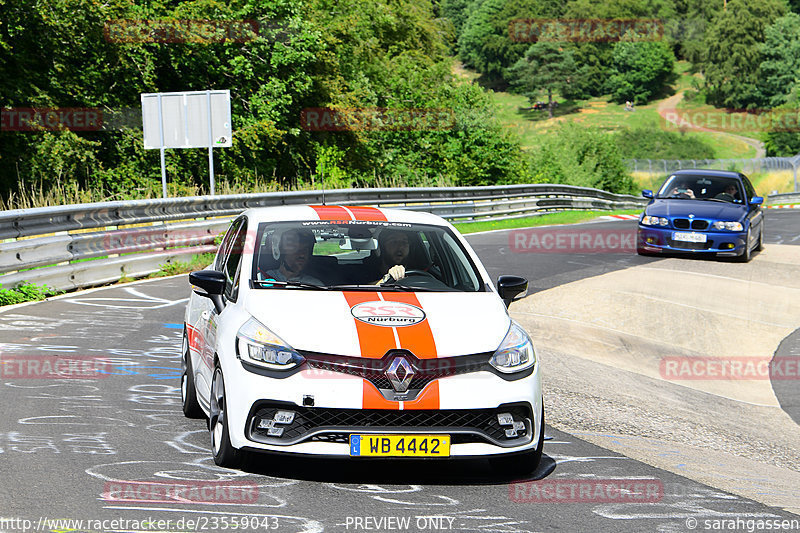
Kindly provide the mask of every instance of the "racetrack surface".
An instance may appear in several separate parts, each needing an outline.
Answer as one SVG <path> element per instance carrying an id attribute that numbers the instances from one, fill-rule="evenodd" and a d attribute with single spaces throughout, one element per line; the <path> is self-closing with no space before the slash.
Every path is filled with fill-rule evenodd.
<path id="1" fill-rule="evenodd" d="M 79 293 L 0 311 L 0 343 L 3 357 L 43 355 L 113 357 L 114 373 L 84 380 L 16 379 L 5 374 L 0 387 L 0 402 L 5 412 L 0 427 L 0 518 L 57 519 L 172 519 L 172 524 L 159 530 L 222 530 L 221 517 L 264 516 L 268 520 L 252 530 L 307 531 L 552 531 L 685 531 L 717 526 L 724 520 L 797 519 L 797 484 L 773 484 L 797 469 L 792 450 L 776 445 L 773 461 L 741 449 L 729 438 L 736 420 L 730 414 L 784 416 L 781 406 L 797 403 L 790 399 L 771 405 L 754 405 L 695 388 L 669 382 L 627 362 L 573 351 L 587 346 L 559 342 L 565 333 L 556 329 L 536 340 L 543 366 L 549 436 L 542 465 L 532 478 L 563 483 L 619 479 L 658 482 L 663 495 L 658 503 L 608 502 L 537 502 L 533 488 L 493 474 L 485 461 L 454 462 L 361 462 L 257 456 L 249 458 L 243 470 L 230 471 L 213 466 L 205 422 L 182 417 L 179 392 L 181 321 L 189 289 L 185 275 Z M 531 280 L 532 296 L 512 305 L 512 314 L 521 317 L 528 305 L 548 305 L 560 290 L 572 299 L 574 286 L 649 268 L 650 274 L 695 275 L 697 270 L 725 269 L 729 278 L 750 268 L 773 275 L 792 260 L 792 253 L 767 251 L 748 265 L 692 259 L 641 258 L 632 253 L 516 253 L 510 249 L 508 232 L 494 232 L 469 237 L 493 276 L 503 273 L 523 274 Z M 242 502 L 216 495 L 200 502 L 182 503 L 116 489 L 151 484 L 207 483 L 222 479 L 255 486 L 255 499 Z M 791 212 L 767 213 L 767 243 L 798 243 L 800 216 Z M 635 222 L 610 222 L 572 226 L 577 231 L 630 231 Z M 694 434 L 700 445 L 676 447 L 670 435 Z M 710 475 L 738 468 L 738 484 Z M 601 285 L 585 285 L 586 305 L 593 302 Z M 204 520 L 196 529 L 175 524 L 180 518 Z M 700 414 L 703 409 L 715 414 L 717 426 Z M 776 262 L 763 260 L 771 253 L 782 258 Z M 677 287 L 673 298 L 689 297 Z M 393 518 L 410 519 L 407 528 Z M 664 405 L 676 413 L 665 417 Z M 17 530 L 0 522 L 0 530 Z M 611 317 L 619 309 L 607 305 Z"/>

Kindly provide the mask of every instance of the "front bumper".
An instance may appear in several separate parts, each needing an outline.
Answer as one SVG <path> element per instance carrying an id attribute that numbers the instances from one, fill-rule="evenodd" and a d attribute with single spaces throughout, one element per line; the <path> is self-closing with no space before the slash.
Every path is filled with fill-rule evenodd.
<path id="1" fill-rule="evenodd" d="M 435 391 L 438 408 L 432 409 L 429 401 L 418 409 L 410 408 L 412 402 L 389 402 L 377 409 L 368 406 L 368 390 L 373 386 L 361 377 L 332 372 L 305 371 L 280 379 L 256 374 L 245 369 L 235 358 L 225 369 L 227 411 L 231 442 L 234 447 L 260 451 L 350 457 L 349 434 L 447 434 L 451 436 L 450 457 L 482 456 L 513 453 L 535 448 L 539 440 L 543 413 L 541 383 L 538 366 L 526 377 L 510 382 L 490 372 L 480 371 L 438 379 L 428 384 L 419 395 L 430 399 Z M 270 420 L 278 410 L 290 411 L 295 414 L 292 423 L 275 425 L 284 429 L 279 437 L 258 428 L 260 420 Z M 496 418 L 498 413 L 511 413 L 516 421 L 523 421 L 526 429 L 508 438 Z"/>
<path id="2" fill-rule="evenodd" d="M 652 253 L 666 252 L 683 253 L 715 254 L 721 256 L 738 256 L 744 252 L 747 232 L 711 231 L 702 231 L 682 230 L 670 228 L 658 228 L 650 226 L 645 226 L 640 224 L 638 228 L 637 249 Z M 702 234 L 706 236 L 706 243 L 697 243 L 678 241 L 672 239 L 674 232 L 685 232 Z"/>

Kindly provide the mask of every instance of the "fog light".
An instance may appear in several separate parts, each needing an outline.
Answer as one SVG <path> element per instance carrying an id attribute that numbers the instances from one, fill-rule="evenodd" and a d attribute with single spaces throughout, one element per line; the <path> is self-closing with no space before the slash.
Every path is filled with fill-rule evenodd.
<path id="1" fill-rule="evenodd" d="M 272 427 L 267 430 L 267 432 L 268 436 L 279 437 L 281 437 L 284 431 L 284 428 L 280 427 Z"/>
<path id="2" fill-rule="evenodd" d="M 656 238 L 652 236 L 648 236 L 645 241 L 649 244 L 655 244 L 657 240 Z"/>
<path id="3" fill-rule="evenodd" d="M 508 438 L 514 438 L 518 436 L 518 434 L 517 430 L 512 428 L 513 429 L 506 429 L 505 432 L 505 436 Z"/>
<path id="4" fill-rule="evenodd" d="M 270 429 L 275 427 L 275 420 L 260 419 L 258 424 L 257 427 L 259 429 Z"/>
<path id="5" fill-rule="evenodd" d="M 273 418 L 274 422 L 278 424 L 290 424 L 294 421 L 295 413 L 290 411 L 277 411 Z"/>
<path id="6" fill-rule="evenodd" d="M 732 243 L 725 243 L 720 247 L 723 249 L 732 249 L 734 248 L 734 244 Z"/>
<path id="7" fill-rule="evenodd" d="M 512 415 L 508 413 L 502 413 L 497 415 L 498 423 L 502 426 L 513 425 L 514 421 Z"/>

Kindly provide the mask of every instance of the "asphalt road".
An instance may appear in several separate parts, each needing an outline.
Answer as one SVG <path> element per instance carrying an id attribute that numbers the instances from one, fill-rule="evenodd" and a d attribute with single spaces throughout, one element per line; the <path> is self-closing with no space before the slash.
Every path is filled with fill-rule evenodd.
<path id="1" fill-rule="evenodd" d="M 76 380 L 18 379 L 5 373 L 0 386 L 0 404 L 5 412 L 0 422 L 0 531 L 22 531 L 24 518 L 41 531 L 65 529 L 67 524 L 46 523 L 42 518 L 84 520 L 69 525 L 73 531 L 152 530 L 405 531 L 453 530 L 505 532 L 560 531 L 633 531 L 747 530 L 747 520 L 796 520 L 799 516 L 724 492 L 609 451 L 549 427 L 542 466 L 531 478 L 520 480 L 496 477 L 484 461 L 434 463 L 328 461 L 257 456 L 249 458 L 243 470 L 230 471 L 213 466 L 205 422 L 182 417 L 179 390 L 181 324 L 188 288 L 185 275 L 180 277 L 96 290 L 0 312 L 0 351 L 5 361 L 34 356 L 112 358 L 113 372 Z M 632 253 L 579 253 L 514 254 L 506 231 L 469 237 L 492 274 L 511 273 L 528 276 L 533 291 L 659 259 L 641 258 Z M 537 485 L 524 484 L 534 478 L 566 490 L 578 482 L 646 483 L 657 488 L 658 502 L 602 501 L 569 502 Z M 767 242 L 800 243 L 800 216 L 795 212 L 769 213 Z M 631 229 L 631 221 L 582 225 L 590 231 Z M 164 496 L 172 486 L 195 488 L 183 502 Z M 243 486 L 247 491 L 201 490 L 224 482 Z M 256 527 L 235 527 L 232 519 L 259 518 Z"/>

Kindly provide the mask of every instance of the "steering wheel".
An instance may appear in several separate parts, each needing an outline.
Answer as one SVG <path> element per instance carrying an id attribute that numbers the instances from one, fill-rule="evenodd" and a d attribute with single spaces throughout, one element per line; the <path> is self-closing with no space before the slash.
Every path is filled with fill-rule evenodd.
<path id="1" fill-rule="evenodd" d="M 416 275 L 429 277 L 435 279 L 437 278 L 432 274 L 426 271 L 422 270 L 412 269 L 410 269 L 405 271 L 405 275 L 406 277 Z"/>

